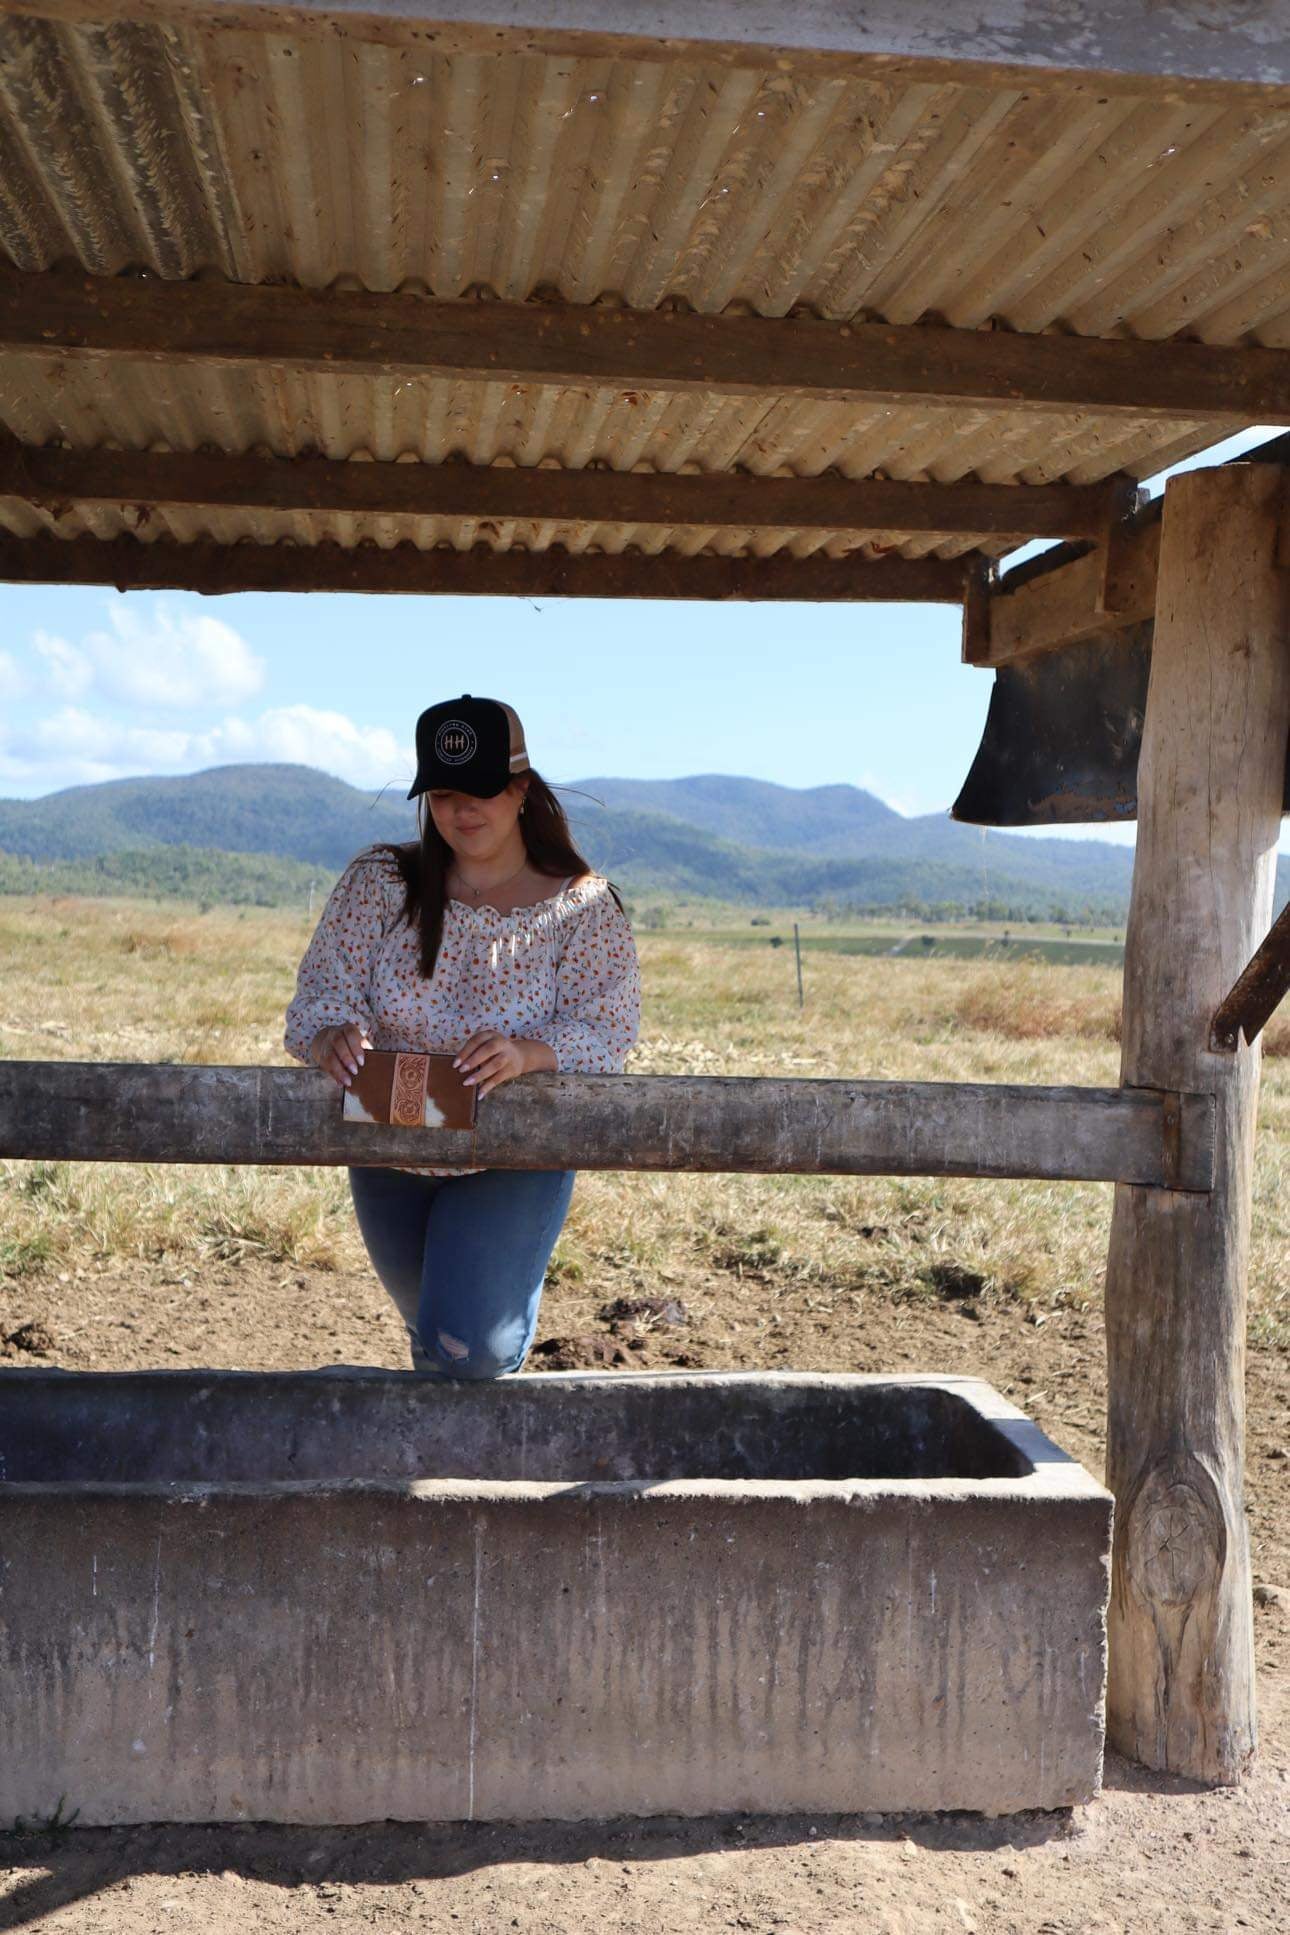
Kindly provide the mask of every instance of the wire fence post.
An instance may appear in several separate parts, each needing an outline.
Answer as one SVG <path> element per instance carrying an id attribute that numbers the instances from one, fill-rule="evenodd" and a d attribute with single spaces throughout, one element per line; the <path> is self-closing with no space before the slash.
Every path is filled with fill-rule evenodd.
<path id="1" fill-rule="evenodd" d="M 799 924 L 795 921 L 793 925 L 799 1008 L 803 1008 L 804 1003 L 800 935 Z"/>

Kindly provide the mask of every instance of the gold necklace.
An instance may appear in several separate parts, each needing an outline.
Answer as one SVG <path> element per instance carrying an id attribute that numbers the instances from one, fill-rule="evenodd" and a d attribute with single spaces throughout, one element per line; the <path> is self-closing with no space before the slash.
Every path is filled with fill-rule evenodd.
<path id="1" fill-rule="evenodd" d="M 499 891 L 510 884 L 524 872 L 528 864 L 528 857 L 526 853 L 525 859 L 512 875 L 487 887 L 472 887 L 458 871 L 457 878 L 461 885 L 478 900 L 485 893 Z"/>

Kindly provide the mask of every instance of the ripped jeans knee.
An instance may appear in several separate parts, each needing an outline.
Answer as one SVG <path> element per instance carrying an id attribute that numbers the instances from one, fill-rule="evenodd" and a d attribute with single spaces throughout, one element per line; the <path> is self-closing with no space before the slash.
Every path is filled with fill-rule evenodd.
<path id="1" fill-rule="evenodd" d="M 572 1172 L 478 1171 L 450 1177 L 428 1177 L 396 1170 L 354 1168 L 349 1175 L 360 1229 L 374 1268 L 399 1309 L 409 1333 L 414 1369 L 455 1380 L 492 1380 L 520 1370 L 535 1335 L 545 1270 L 568 1208 L 574 1178 Z"/>
<path id="2" fill-rule="evenodd" d="M 508 1326 L 484 1336 L 472 1344 L 443 1329 L 419 1338 L 421 1359 L 424 1367 L 455 1380 L 487 1381 L 518 1372 L 524 1360 L 529 1341 L 523 1327 Z"/>

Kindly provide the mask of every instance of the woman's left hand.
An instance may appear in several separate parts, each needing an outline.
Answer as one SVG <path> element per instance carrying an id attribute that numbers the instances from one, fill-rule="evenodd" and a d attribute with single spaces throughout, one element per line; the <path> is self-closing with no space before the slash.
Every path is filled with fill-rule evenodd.
<path id="1" fill-rule="evenodd" d="M 554 1053 L 546 1043 L 510 1038 L 493 1029 L 477 1030 L 461 1048 L 454 1060 L 454 1066 L 462 1072 L 466 1085 L 477 1086 L 480 1096 L 485 1095 L 498 1086 L 528 1072 L 543 1068 L 554 1069 L 557 1063 Z"/>

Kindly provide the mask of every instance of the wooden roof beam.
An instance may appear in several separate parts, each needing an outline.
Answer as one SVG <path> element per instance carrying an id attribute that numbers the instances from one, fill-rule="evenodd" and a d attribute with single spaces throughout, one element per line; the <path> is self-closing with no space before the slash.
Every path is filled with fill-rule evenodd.
<path id="1" fill-rule="evenodd" d="M 990 669 L 1028 659 L 1096 635 L 1104 638 L 1152 619 L 1155 612 L 1163 498 L 1155 498 L 1108 527 L 1100 542 L 1073 552 L 1053 552 L 1030 561 L 996 581 L 991 578 L 992 564 L 975 561 L 965 595 L 963 662 Z M 1290 434 L 1284 434 L 1208 468 L 1229 468 L 1253 465 L 1290 467 Z M 1281 492 L 1278 563 L 1290 569 L 1290 491 Z"/>
<path id="2" fill-rule="evenodd" d="M 1101 536 L 1134 500 L 1133 481 L 1114 478 L 1092 486 L 917 483 L 883 479 L 850 480 L 836 475 L 763 479 L 743 473 L 692 474 L 329 459 L 38 447 L 0 439 L 0 496 L 14 497 L 58 514 L 73 504 L 205 506 L 279 511 L 611 524 L 1056 537 Z"/>
<path id="3" fill-rule="evenodd" d="M 253 591 L 334 592 L 469 596 L 484 595 L 720 601 L 849 602 L 961 602 L 965 568 L 963 560 L 768 556 L 573 553 L 563 550 L 419 549 L 408 542 L 387 550 L 368 543 L 357 546 L 152 541 L 0 536 L 0 582 L 112 586 L 119 590 L 186 590 L 210 595 Z"/>
<path id="4" fill-rule="evenodd" d="M 676 393 L 759 394 L 836 403 L 1095 413 L 1242 424 L 1290 419 L 1290 350 L 873 323 L 635 310 L 610 306 L 437 299 L 396 293 L 68 274 L 0 272 L 0 351 L 63 357 L 73 354 L 212 366 L 273 366 L 305 371 Z"/>
<path id="5" fill-rule="evenodd" d="M 963 662 L 989 670 L 1058 649 L 1088 637 L 1126 629 L 1154 616 L 1160 532 L 1158 509 L 1141 522 L 1120 524 L 1101 544 L 1047 572 L 1009 584 L 1007 580 L 982 588 L 979 566 L 965 608 Z"/>

